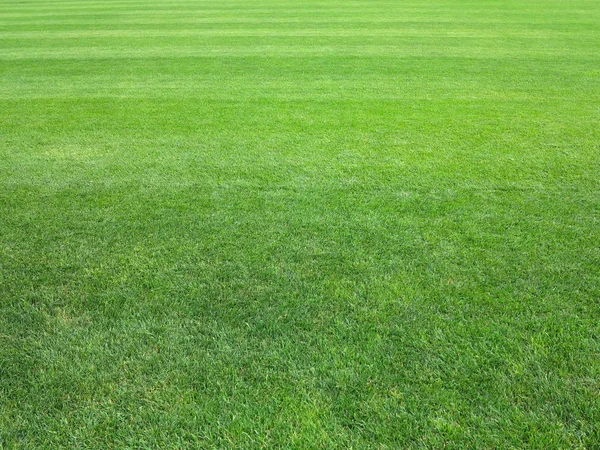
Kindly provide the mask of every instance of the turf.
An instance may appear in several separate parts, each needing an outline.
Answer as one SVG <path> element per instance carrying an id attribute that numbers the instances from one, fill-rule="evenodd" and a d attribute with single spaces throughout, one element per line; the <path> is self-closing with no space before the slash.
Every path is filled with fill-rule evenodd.
<path id="1" fill-rule="evenodd" d="M 595 0 L 393 0 L 260 0 L 56 0 L 0 0 L 0 449 L 75 448 L 298 448 L 598 448 L 600 441 L 600 4 Z"/>

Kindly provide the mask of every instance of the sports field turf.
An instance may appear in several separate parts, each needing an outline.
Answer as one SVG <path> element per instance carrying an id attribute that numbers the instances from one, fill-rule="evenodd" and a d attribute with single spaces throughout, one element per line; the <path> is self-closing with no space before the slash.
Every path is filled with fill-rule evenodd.
<path id="1" fill-rule="evenodd" d="M 596 0 L 370 0 L 156 0 L 0 0 L 0 449 L 365 448 L 600 448 L 600 3 Z"/>

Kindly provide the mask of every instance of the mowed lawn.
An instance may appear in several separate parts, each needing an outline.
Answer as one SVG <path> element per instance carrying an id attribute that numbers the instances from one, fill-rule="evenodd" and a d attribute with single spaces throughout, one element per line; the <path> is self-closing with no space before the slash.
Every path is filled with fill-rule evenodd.
<path id="1" fill-rule="evenodd" d="M 600 3 L 596 0 L 300 0 L 0 0 L 0 448 L 256 449 L 595 448 L 600 447 Z"/>

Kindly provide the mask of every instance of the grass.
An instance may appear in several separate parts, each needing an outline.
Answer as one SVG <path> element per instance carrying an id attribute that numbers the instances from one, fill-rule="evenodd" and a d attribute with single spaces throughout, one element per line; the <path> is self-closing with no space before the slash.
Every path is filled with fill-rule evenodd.
<path id="1" fill-rule="evenodd" d="M 600 6 L 596 0 L 476 0 L 309 0 L 298 2 L 259 0 L 0 0 L 0 449 L 74 448 L 326 448 L 600 448 Z"/>

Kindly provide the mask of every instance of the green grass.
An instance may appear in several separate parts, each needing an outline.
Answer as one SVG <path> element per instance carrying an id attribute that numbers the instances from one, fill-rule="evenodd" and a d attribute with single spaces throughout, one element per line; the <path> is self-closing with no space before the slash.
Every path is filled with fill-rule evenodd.
<path id="1" fill-rule="evenodd" d="M 0 0 L 0 448 L 254 449 L 259 448 L 499 448 L 600 448 L 600 5 L 597 0 L 371 0 L 155 0 Z"/>

